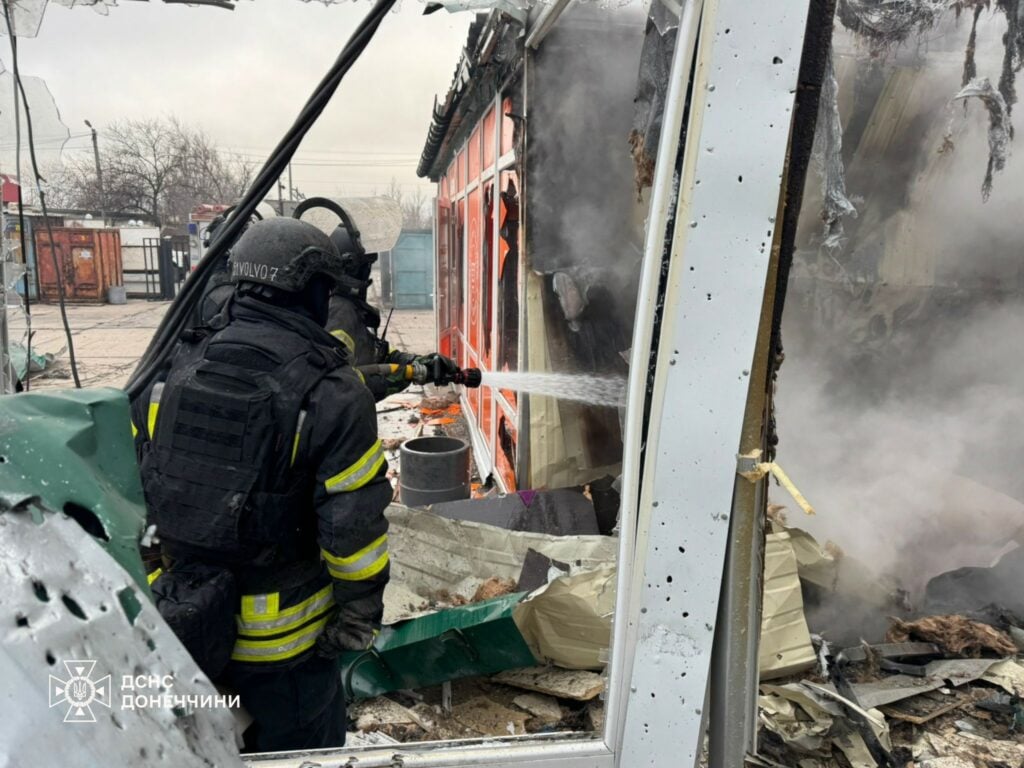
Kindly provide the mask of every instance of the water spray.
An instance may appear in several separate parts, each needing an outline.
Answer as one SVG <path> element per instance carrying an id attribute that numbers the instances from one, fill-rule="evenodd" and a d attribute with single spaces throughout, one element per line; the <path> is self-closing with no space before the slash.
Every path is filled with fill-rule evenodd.
<path id="1" fill-rule="evenodd" d="M 598 406 L 621 407 L 626 406 L 626 378 L 619 376 L 555 373 L 511 372 L 485 372 L 481 374 L 482 385 L 495 388 L 513 390 L 519 392 L 546 396 Z"/>
<path id="2" fill-rule="evenodd" d="M 449 370 L 437 360 L 431 367 L 415 361 L 407 365 L 381 364 L 361 366 L 357 368 L 364 376 L 377 375 L 392 377 L 400 373 L 405 380 L 421 385 L 430 384 L 441 386 L 456 384 L 471 388 L 483 386 L 545 396 L 592 405 L 610 407 L 624 407 L 626 403 L 626 378 L 619 376 L 605 376 L 580 374 L 513 372 L 489 372 L 474 368 Z"/>

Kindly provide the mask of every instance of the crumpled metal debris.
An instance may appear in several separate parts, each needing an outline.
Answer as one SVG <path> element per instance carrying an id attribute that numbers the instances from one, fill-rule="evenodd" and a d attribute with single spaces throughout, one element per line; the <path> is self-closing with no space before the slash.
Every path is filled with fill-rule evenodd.
<path id="1" fill-rule="evenodd" d="M 1012 136 L 1007 104 L 1002 94 L 994 88 L 988 78 L 974 79 L 965 86 L 953 97 L 953 101 L 974 98 L 980 99 L 989 112 L 989 127 L 988 131 L 989 157 L 985 175 L 982 185 L 983 200 L 987 201 L 991 193 L 994 173 L 1004 169 L 1009 151 L 1009 143 Z"/>
<path id="2" fill-rule="evenodd" d="M 874 56 L 882 55 L 914 34 L 919 34 L 931 28 L 947 8 L 947 0 L 839 0 L 837 7 L 837 18 L 848 29 L 866 40 Z"/>
<path id="3" fill-rule="evenodd" d="M 815 683 L 803 682 L 779 686 L 773 685 L 761 685 L 762 694 L 759 698 L 759 720 L 764 727 L 781 738 L 784 743 L 798 753 L 825 758 L 829 758 L 833 747 L 838 748 L 854 768 L 876 768 L 877 764 L 872 757 L 864 740 L 848 720 L 846 710 L 856 711 L 867 720 L 877 739 L 888 750 L 892 750 L 888 727 L 883 715 L 877 710 L 866 710 Z"/>
<path id="4" fill-rule="evenodd" d="M 844 231 L 842 220 L 844 216 L 857 217 L 857 209 L 847 196 L 845 170 L 842 154 L 842 125 L 838 102 L 838 90 L 833 55 L 830 50 L 827 58 L 825 74 L 823 79 L 820 98 L 817 128 L 815 134 L 812 155 L 821 177 L 823 200 L 822 216 L 824 227 L 822 248 L 833 253 L 841 248 Z"/>

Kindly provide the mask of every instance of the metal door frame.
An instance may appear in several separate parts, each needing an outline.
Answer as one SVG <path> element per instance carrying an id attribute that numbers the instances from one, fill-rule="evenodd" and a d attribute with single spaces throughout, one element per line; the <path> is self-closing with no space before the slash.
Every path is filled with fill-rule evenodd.
<path id="1" fill-rule="evenodd" d="M 123 275 L 144 275 L 145 291 L 132 291 L 127 294 L 128 298 L 152 300 L 164 300 L 173 299 L 190 273 L 191 259 L 190 242 L 188 234 L 183 236 L 147 237 L 142 239 L 143 269 L 123 269 Z M 170 256 L 175 247 L 184 254 L 184 275 L 179 277 L 177 265 Z"/>

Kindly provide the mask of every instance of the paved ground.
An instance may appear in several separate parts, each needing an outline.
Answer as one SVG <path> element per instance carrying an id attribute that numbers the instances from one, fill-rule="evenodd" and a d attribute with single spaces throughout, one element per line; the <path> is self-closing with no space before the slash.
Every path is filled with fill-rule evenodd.
<path id="1" fill-rule="evenodd" d="M 149 342 L 170 303 L 135 300 L 123 305 L 66 305 L 82 385 L 92 387 L 123 386 Z M 67 344 L 58 307 L 54 305 L 37 304 L 32 307 L 33 352 L 54 353 L 57 359 L 46 373 L 33 377 L 32 387 L 38 389 L 73 386 L 67 352 Z M 434 347 L 433 313 L 428 311 L 395 310 L 388 331 L 388 337 L 394 347 L 421 353 L 432 351 Z"/>

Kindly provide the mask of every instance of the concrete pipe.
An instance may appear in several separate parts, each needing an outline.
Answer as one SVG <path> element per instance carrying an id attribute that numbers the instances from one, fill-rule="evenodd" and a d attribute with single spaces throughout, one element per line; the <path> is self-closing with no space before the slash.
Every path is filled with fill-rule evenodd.
<path id="1" fill-rule="evenodd" d="M 400 496 L 403 504 L 412 507 L 428 506 L 436 503 L 470 498 L 470 453 L 468 444 L 460 439 L 441 436 L 415 438 L 404 443 L 400 451 Z"/>

